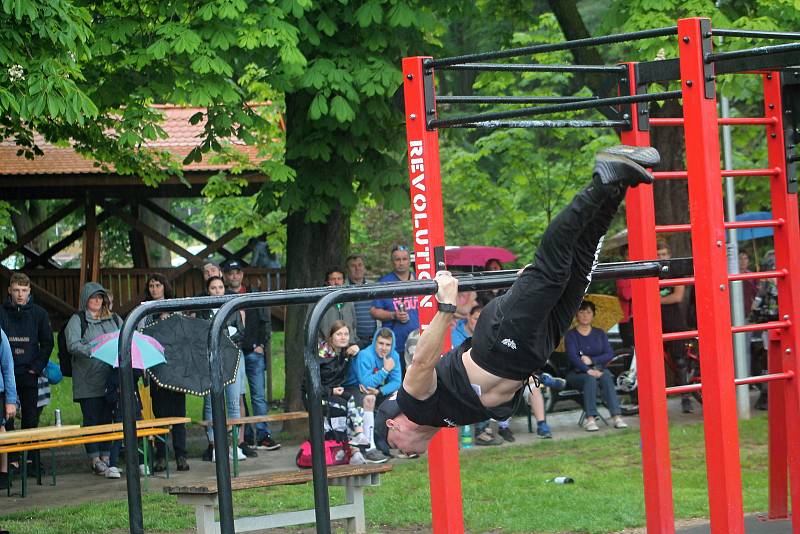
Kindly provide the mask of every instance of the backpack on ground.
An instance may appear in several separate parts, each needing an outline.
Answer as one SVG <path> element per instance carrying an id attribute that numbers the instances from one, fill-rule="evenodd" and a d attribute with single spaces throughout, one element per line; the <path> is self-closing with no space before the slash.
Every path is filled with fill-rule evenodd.
<path id="1" fill-rule="evenodd" d="M 57 344 L 58 350 L 59 366 L 63 376 L 72 377 L 72 356 L 68 349 L 66 339 L 65 331 L 69 321 L 66 321 L 58 333 L 58 340 Z M 88 328 L 88 322 L 85 316 L 85 312 L 80 312 L 76 314 L 79 317 L 81 326 L 80 336 L 82 339 Z M 121 328 L 122 320 L 117 314 L 113 314 L 114 322 Z"/>
<path id="2" fill-rule="evenodd" d="M 351 453 L 349 445 L 340 441 L 328 439 L 324 441 L 324 452 L 326 465 L 330 466 L 335 465 L 344 465 L 349 464 Z M 301 444 L 300 448 L 296 456 L 296 463 L 298 467 L 305 468 L 312 468 L 311 443 L 307 440 Z"/>

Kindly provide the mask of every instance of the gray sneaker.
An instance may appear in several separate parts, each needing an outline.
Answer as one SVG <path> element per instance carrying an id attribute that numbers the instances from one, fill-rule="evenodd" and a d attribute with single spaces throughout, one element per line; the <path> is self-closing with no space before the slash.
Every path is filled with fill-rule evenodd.
<path id="1" fill-rule="evenodd" d="M 349 461 L 350 466 L 351 465 L 361 465 L 366 463 L 366 461 L 364 457 L 361 452 L 355 452 L 351 457 Z"/>
<path id="2" fill-rule="evenodd" d="M 377 464 L 384 463 L 388 461 L 389 457 L 385 455 L 379 450 L 376 448 L 365 451 L 364 455 L 363 455 L 367 463 L 373 464 Z"/>
<path id="3" fill-rule="evenodd" d="M 101 476 L 105 476 L 109 468 L 107 464 L 101 460 L 96 461 L 92 467 L 94 474 Z"/>

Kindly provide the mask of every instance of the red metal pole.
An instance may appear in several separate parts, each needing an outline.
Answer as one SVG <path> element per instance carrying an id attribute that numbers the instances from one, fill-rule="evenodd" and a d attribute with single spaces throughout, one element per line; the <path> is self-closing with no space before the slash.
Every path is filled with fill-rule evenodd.
<path id="1" fill-rule="evenodd" d="M 647 530 L 654 534 L 674 534 L 674 513 L 672 491 L 667 406 L 666 402 L 660 303 L 658 283 L 657 278 L 632 279 L 632 301 L 639 390 L 640 433 L 642 444 L 642 454 Z M 626 199 L 626 209 L 630 260 L 656 257 L 655 210 L 654 206 L 653 187 L 641 185 L 628 191 Z M 638 107 L 634 103 L 631 110 L 632 130 L 621 132 L 621 141 L 625 144 L 639 146 L 650 146 L 650 131 L 640 131 L 638 123 Z M 634 64 L 628 63 L 628 80 L 630 94 L 635 94 L 636 88 Z"/>
<path id="2" fill-rule="evenodd" d="M 703 375 L 703 407 L 709 501 L 712 534 L 744 534 L 738 431 L 732 353 L 731 324 L 720 163 L 719 135 L 713 65 L 707 68 L 703 55 L 711 52 L 710 21 L 701 17 L 678 20 L 678 32 L 684 115 L 684 125 L 693 253 L 696 279 L 695 290 L 701 364 Z"/>
<path id="3" fill-rule="evenodd" d="M 769 477 L 769 504 L 768 519 L 782 519 L 788 517 L 787 435 L 785 414 L 786 410 L 785 401 L 786 384 L 782 380 L 768 384 L 768 443 Z M 768 365 L 769 373 L 778 373 L 782 371 L 781 354 L 781 331 L 770 331 L 768 346 Z"/>
<path id="4" fill-rule="evenodd" d="M 426 110 L 423 61 L 428 58 L 420 57 L 403 58 L 403 68 L 411 206 L 417 279 L 432 279 L 438 269 L 434 257 L 434 248 L 445 246 L 441 188 L 438 131 L 426 129 Z M 431 443 L 428 454 L 433 528 L 435 534 L 464 533 L 457 429 L 442 429 Z M 436 312 L 436 300 L 431 296 L 421 297 L 418 310 L 421 329 L 429 324 Z M 434 102 L 428 102 L 429 107 L 434 108 Z M 430 84 L 434 75 L 430 72 Z"/>
<path id="5" fill-rule="evenodd" d="M 787 193 L 784 128 L 783 129 L 780 74 L 776 72 L 764 74 L 765 115 L 776 118 L 776 125 L 767 128 L 767 140 L 769 167 L 779 168 L 781 172 L 771 178 L 771 197 L 773 218 L 783 218 L 785 224 L 774 229 L 774 238 L 776 269 L 786 269 L 787 275 L 777 280 L 780 318 L 793 323 L 781 334 L 781 370 L 794 372 L 796 377 L 800 366 L 800 331 L 794 318 L 800 311 L 800 283 L 797 278 L 800 274 L 800 223 L 798 219 L 798 202 L 797 193 Z M 785 383 L 785 423 L 790 484 L 793 532 L 800 533 L 800 426 L 797 422 L 800 417 L 800 381 L 796 378 Z M 770 409 L 775 403 L 770 399 Z"/>

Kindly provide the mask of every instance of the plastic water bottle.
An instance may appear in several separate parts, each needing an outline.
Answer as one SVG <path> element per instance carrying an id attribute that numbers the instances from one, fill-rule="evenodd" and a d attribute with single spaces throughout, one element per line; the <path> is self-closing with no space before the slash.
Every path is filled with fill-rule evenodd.
<path id="1" fill-rule="evenodd" d="M 565 484 L 570 484 L 574 483 L 574 479 L 567 477 L 563 476 L 559 476 L 551 479 L 546 480 L 546 483 Z"/>
<path id="2" fill-rule="evenodd" d="M 461 427 L 460 432 L 460 437 L 459 441 L 462 449 L 472 448 L 473 446 L 472 425 L 466 425 Z"/>
<path id="3" fill-rule="evenodd" d="M 56 409 L 54 410 L 55 422 L 55 426 L 59 427 L 62 426 L 61 414 L 61 410 L 60 409 Z"/>

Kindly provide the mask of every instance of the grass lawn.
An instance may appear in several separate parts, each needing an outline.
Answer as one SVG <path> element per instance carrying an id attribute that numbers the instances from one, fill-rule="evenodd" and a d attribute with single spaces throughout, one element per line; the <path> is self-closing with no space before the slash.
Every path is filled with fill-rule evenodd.
<path id="1" fill-rule="evenodd" d="M 57 408 L 61 409 L 62 417 L 62 424 L 81 424 L 82 417 L 79 405 L 72 400 L 72 378 L 64 377 L 63 381 L 56 385 L 51 386 L 51 403 L 44 409 L 40 418 L 40 426 L 54 425 L 54 410 Z M 274 399 L 284 399 L 284 394 L 284 332 L 274 332 L 272 337 L 273 393 Z M 203 398 L 192 395 L 187 395 L 187 416 L 194 421 L 203 421 L 202 412 Z M 58 361 L 54 354 L 53 361 Z"/>
<path id="2" fill-rule="evenodd" d="M 462 483 L 466 528 L 472 532 L 568 532 L 605 533 L 645 524 L 639 434 L 630 430 L 574 440 L 546 440 L 527 445 L 468 450 L 462 454 Z M 367 489 L 366 512 L 370 532 L 385 532 L 397 528 L 430 525 L 430 512 L 427 461 L 397 463 L 394 471 L 385 476 L 380 487 Z M 116 529 L 127 529 L 126 501 L 114 501 L 12 514 L 2 518 L 3 528 L 15 533 L 101 533 Z M 708 511 L 702 424 L 673 427 L 670 432 L 676 518 L 707 517 Z M 766 417 L 740 423 L 741 455 L 745 511 L 762 511 L 767 509 L 767 436 Z M 235 492 L 234 501 L 237 516 L 314 507 L 311 485 L 303 485 Z M 149 532 L 171 532 L 193 528 L 193 508 L 177 505 L 176 499 L 159 493 L 144 496 L 144 527 Z M 575 483 L 568 485 L 547 484 L 544 480 L 564 474 L 575 479 Z M 332 502 L 343 502 L 343 489 L 331 488 Z"/>

